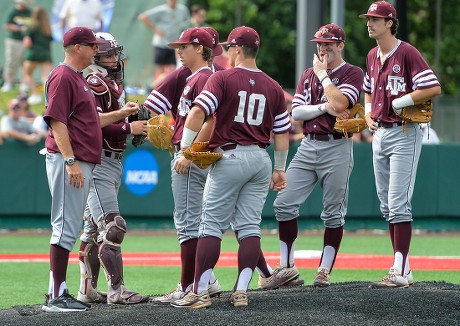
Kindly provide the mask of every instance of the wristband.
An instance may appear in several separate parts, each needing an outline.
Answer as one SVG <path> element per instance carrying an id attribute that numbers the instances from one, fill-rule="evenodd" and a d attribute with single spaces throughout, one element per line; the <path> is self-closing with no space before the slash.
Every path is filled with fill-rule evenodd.
<path id="1" fill-rule="evenodd" d="M 371 112 L 372 104 L 370 103 L 365 103 L 365 115 L 370 114 Z"/>
<path id="2" fill-rule="evenodd" d="M 275 150 L 274 153 L 274 170 L 278 170 L 285 171 L 286 163 L 288 154 L 288 150 L 279 151 Z"/>
<path id="3" fill-rule="evenodd" d="M 332 85 L 332 82 L 330 78 L 329 77 L 328 75 L 327 77 L 322 80 L 321 83 L 324 89 L 328 88 L 326 87 L 329 86 L 331 83 Z"/>
<path id="4" fill-rule="evenodd" d="M 414 102 L 410 94 L 407 94 L 403 96 L 392 101 L 392 106 L 397 109 L 400 109 L 409 106 L 414 105 Z"/>
<path id="5" fill-rule="evenodd" d="M 192 130 L 188 128 L 184 127 L 183 129 L 183 133 L 181 141 L 181 148 L 186 148 L 190 146 L 198 133 L 198 132 Z"/>
<path id="6" fill-rule="evenodd" d="M 317 75 L 317 76 L 320 81 L 321 84 L 323 80 L 328 77 L 327 71 L 325 70 L 321 70 L 319 71 L 318 71 L 316 75 Z"/>

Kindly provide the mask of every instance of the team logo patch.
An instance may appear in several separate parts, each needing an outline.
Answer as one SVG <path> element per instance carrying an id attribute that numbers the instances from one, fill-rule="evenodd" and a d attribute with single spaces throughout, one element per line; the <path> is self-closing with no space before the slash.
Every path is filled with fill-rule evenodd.
<path id="1" fill-rule="evenodd" d="M 401 71 L 401 67 L 400 66 L 396 64 L 397 65 L 394 65 L 392 69 L 394 73 L 399 73 Z"/>
<path id="2" fill-rule="evenodd" d="M 253 86 L 255 85 L 255 81 L 252 79 L 250 79 L 249 82 L 250 85 Z"/>

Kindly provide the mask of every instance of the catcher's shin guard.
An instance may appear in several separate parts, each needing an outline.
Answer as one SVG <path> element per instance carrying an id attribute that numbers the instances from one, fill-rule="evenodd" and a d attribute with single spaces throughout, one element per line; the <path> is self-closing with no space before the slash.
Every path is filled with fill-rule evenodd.
<path id="1" fill-rule="evenodd" d="M 79 259 L 81 279 L 80 282 L 80 288 L 78 294 L 78 300 L 85 302 L 102 302 L 107 300 L 105 294 L 97 291 L 97 285 L 100 268 L 100 263 L 98 253 L 98 246 L 92 241 L 87 243 L 83 250 L 79 252 Z"/>
<path id="2" fill-rule="evenodd" d="M 105 230 L 102 238 L 102 242 L 99 247 L 99 255 L 108 283 L 107 303 L 112 304 L 129 304 L 142 302 L 144 297 L 135 292 L 127 290 L 124 285 L 123 278 L 123 267 L 122 254 L 120 245 L 124 238 L 124 234 L 126 233 L 126 225 L 124 219 L 117 213 L 107 213 L 104 217 Z"/>

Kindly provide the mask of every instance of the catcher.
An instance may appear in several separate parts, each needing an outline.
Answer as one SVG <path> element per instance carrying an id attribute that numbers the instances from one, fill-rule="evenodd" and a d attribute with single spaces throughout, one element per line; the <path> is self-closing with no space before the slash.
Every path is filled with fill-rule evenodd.
<path id="1" fill-rule="evenodd" d="M 112 304 L 131 304 L 143 302 L 145 297 L 127 289 L 124 284 L 121 245 L 127 229 L 125 221 L 119 211 L 117 196 L 120 185 L 123 168 L 121 161 L 126 145 L 127 134 L 132 134 L 136 137 L 145 137 L 147 130 L 147 121 L 142 116 L 129 124 L 128 121 L 123 120 L 103 128 L 103 149 L 101 155 L 101 164 L 95 166 L 91 186 L 84 218 L 84 231 L 82 235 L 79 254 L 81 279 L 78 300 L 88 303 L 97 302 L 106 302 Z M 124 57 L 123 48 L 111 34 L 98 32 L 95 36 L 103 41 L 99 46 L 95 58 L 95 63 L 89 67 L 92 71 L 86 78 L 95 97 L 97 105 L 103 112 L 110 112 L 118 109 L 124 105 L 125 99 L 125 94 L 122 84 L 124 73 Z M 99 292 L 97 288 L 99 272 L 101 263 L 107 278 L 108 284 L 108 294 Z M 139 115 L 146 114 L 140 110 Z"/>

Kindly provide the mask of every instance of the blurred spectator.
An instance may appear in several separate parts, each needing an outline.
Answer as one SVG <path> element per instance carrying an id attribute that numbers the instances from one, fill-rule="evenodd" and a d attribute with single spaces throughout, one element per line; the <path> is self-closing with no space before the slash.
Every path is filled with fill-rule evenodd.
<path id="1" fill-rule="evenodd" d="M 180 26 L 180 30 L 183 31 L 189 28 L 196 27 L 201 27 L 207 25 L 205 22 L 206 20 L 206 16 L 207 12 L 206 8 L 202 5 L 198 4 L 195 4 L 191 5 L 190 10 L 191 18 Z"/>
<path id="2" fill-rule="evenodd" d="M 46 138 L 48 134 L 49 128 L 49 127 L 46 123 L 43 117 L 43 115 L 37 115 L 34 119 L 33 124 L 32 122 L 33 129 L 35 132 L 35 133 L 39 134 L 42 138 Z"/>
<path id="3" fill-rule="evenodd" d="M 24 58 L 25 59 L 23 67 L 24 72 L 23 81 L 28 87 L 32 93 L 27 102 L 31 105 L 36 105 L 41 103 L 42 99 L 38 91 L 34 80 L 33 73 L 37 66 L 40 66 L 41 70 L 41 82 L 44 85 L 48 76 L 52 69 L 51 48 L 52 36 L 51 25 L 47 13 L 43 7 L 35 7 L 32 12 L 30 27 L 26 30 L 23 42 L 24 47 L 26 48 Z"/>
<path id="4" fill-rule="evenodd" d="M 90 28 L 95 32 L 103 31 L 103 8 L 100 0 L 66 0 L 59 15 L 63 34 L 72 27 L 78 26 L 82 26 Z"/>
<path id="5" fill-rule="evenodd" d="M 3 116 L 1 119 L 1 125 L 0 129 L 4 138 L 12 138 L 21 141 L 23 141 L 30 145 L 33 145 L 40 141 L 41 137 L 39 134 L 34 131 L 32 124 L 25 116 L 26 112 L 26 106 L 22 102 L 17 99 L 12 99 L 9 104 L 9 110 L 8 115 Z"/>
<path id="6" fill-rule="evenodd" d="M 436 132 L 430 125 L 430 123 L 420 123 L 421 128 L 423 133 L 422 144 L 428 144 L 432 145 L 439 144 L 440 140 Z"/>
<path id="7" fill-rule="evenodd" d="M 24 49 L 22 41 L 23 41 L 23 34 L 30 22 L 31 11 L 29 7 L 31 4 L 31 0 L 15 0 L 15 6 L 12 11 L 8 14 L 7 21 L 4 27 L 10 34 L 5 39 L 5 61 L 3 75 L 4 83 L 1 89 L 2 92 L 7 92 L 11 90 L 23 61 L 23 57 Z"/>
<path id="8" fill-rule="evenodd" d="M 27 94 L 25 93 L 21 93 L 15 98 L 22 103 L 20 104 L 23 105 L 25 109 L 25 114 L 24 116 L 31 122 L 33 122 L 37 115 L 30 109 L 29 101 L 28 100 L 29 98 Z"/>
<path id="9" fill-rule="evenodd" d="M 153 38 L 152 42 L 154 50 L 154 57 L 155 71 L 152 80 L 152 88 L 154 88 L 154 84 L 158 84 L 157 79 L 161 80 L 170 72 L 176 69 L 176 59 L 175 50 L 168 47 L 168 43 L 174 42 L 180 37 L 182 24 L 190 19 L 190 14 L 188 8 L 184 5 L 176 2 L 178 0 L 167 0 L 165 4 L 152 8 L 138 15 L 138 19 L 146 25 L 153 34 Z"/>

